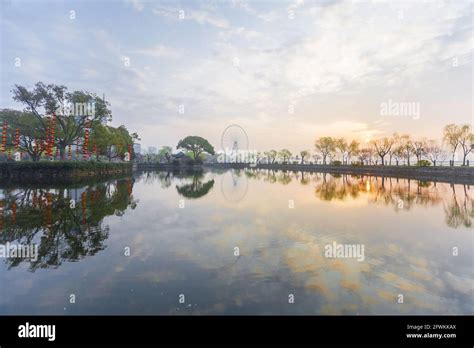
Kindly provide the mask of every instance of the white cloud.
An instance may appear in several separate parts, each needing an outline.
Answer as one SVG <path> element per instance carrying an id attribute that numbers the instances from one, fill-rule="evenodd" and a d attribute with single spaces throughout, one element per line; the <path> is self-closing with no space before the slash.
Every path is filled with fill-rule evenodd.
<path id="1" fill-rule="evenodd" d="M 236 0 L 230 4 L 188 3 L 183 8 L 166 6 L 162 3 L 131 1 L 131 5 L 138 11 L 149 11 L 161 17 L 153 23 L 134 28 L 133 32 L 143 31 L 143 41 L 130 41 L 103 27 L 82 28 L 63 23 L 48 24 L 47 35 L 39 35 L 34 31 L 3 21 L 2 29 L 18 38 L 8 51 L 9 55 L 26 48 L 34 62 L 26 56 L 23 79 L 35 82 L 53 74 L 66 81 L 56 81 L 69 85 L 68 77 L 82 71 L 80 88 L 106 93 L 118 123 L 126 124 L 128 115 L 141 115 L 134 125 L 146 135 L 145 144 L 153 145 L 150 123 L 158 122 L 160 126 L 152 126 L 163 134 L 183 130 L 186 126 L 199 132 L 224 126 L 234 120 L 252 125 L 253 129 L 275 127 L 275 132 L 284 132 L 291 126 L 295 134 L 294 141 L 300 141 L 321 131 L 352 134 L 359 137 L 374 136 L 392 131 L 389 124 L 375 124 L 362 111 L 351 113 L 355 120 L 344 114 L 339 115 L 326 104 L 321 108 L 321 100 L 330 95 L 352 94 L 374 104 L 370 90 L 382 94 L 413 87 L 415 83 L 431 91 L 436 87 L 424 85 L 424 78 L 429 75 L 443 87 L 442 77 L 437 76 L 451 71 L 453 58 L 458 57 L 460 66 L 468 67 L 472 60 L 472 14 L 468 3 L 458 2 L 412 4 L 407 2 L 371 3 L 354 4 L 350 1 L 327 3 L 300 2 L 255 4 Z M 195 25 L 180 25 L 179 10 L 184 10 L 184 20 L 206 28 L 206 38 L 195 33 Z M 288 104 L 294 104 L 300 113 L 292 122 L 288 121 Z M 177 106 L 182 103 L 186 106 L 186 115 L 177 119 Z M 126 68 L 120 60 L 122 56 L 131 57 L 131 66 Z M 287 9 L 294 9 L 296 14 L 294 21 L 287 18 Z M 155 38 L 150 36 L 150 28 L 156 24 L 159 31 Z M 51 70 L 56 63 L 63 63 L 63 72 Z M 147 58 L 186 58 L 182 59 L 142 59 Z M 331 114 L 331 124 L 327 122 L 327 114 Z M 234 66 L 235 57 L 240 66 Z M 79 82 L 71 78 L 72 85 Z"/>
<path id="2" fill-rule="evenodd" d="M 200 24 L 209 24 L 218 28 L 226 29 L 230 27 L 229 23 L 226 19 L 219 16 L 214 13 L 209 12 L 201 10 L 189 10 L 185 12 L 185 19 L 190 19 L 195 21 Z"/>
<path id="3" fill-rule="evenodd" d="M 184 7 L 180 8 L 159 5 L 155 7 L 152 11 L 154 14 L 175 20 L 193 21 L 201 25 L 210 25 L 217 28 L 222 29 L 228 29 L 230 25 L 227 19 L 224 18 L 217 13 L 211 9 L 196 9 Z"/>
<path id="4" fill-rule="evenodd" d="M 132 5 L 135 10 L 139 11 L 143 11 L 144 7 L 144 2 L 141 0 L 126 0 L 126 2 Z"/>
<path id="5" fill-rule="evenodd" d="M 151 48 L 150 48 L 135 50 L 130 51 L 131 54 L 137 54 L 149 56 L 157 58 L 164 57 L 179 57 L 181 54 L 180 50 L 179 50 L 169 47 L 162 45 L 157 45 Z"/>

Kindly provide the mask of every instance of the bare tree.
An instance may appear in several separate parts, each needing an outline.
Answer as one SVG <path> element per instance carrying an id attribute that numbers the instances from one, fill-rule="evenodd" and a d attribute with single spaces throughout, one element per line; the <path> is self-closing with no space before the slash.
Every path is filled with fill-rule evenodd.
<path id="1" fill-rule="evenodd" d="M 392 155 L 395 159 L 397 167 L 399 165 L 399 161 L 404 158 L 405 154 L 405 152 L 403 148 L 400 145 L 395 147 L 392 150 Z"/>
<path id="2" fill-rule="evenodd" d="M 278 157 L 280 157 L 283 163 L 288 163 L 292 155 L 292 153 L 287 149 L 283 149 L 278 153 Z"/>
<path id="3" fill-rule="evenodd" d="M 358 157 L 361 163 L 362 164 L 367 163 L 365 164 L 370 164 L 372 155 L 372 150 L 369 148 L 362 148 L 358 153 Z"/>
<path id="4" fill-rule="evenodd" d="M 300 152 L 301 158 L 301 164 L 305 163 L 304 162 L 304 160 L 305 158 L 310 156 L 310 151 L 308 150 L 303 150 Z"/>
<path id="5" fill-rule="evenodd" d="M 436 166 L 437 161 L 439 160 L 443 153 L 443 151 L 441 147 L 436 140 L 429 140 L 427 143 L 426 149 L 426 153 L 428 157 L 433 164 L 433 166 Z"/>
<path id="6" fill-rule="evenodd" d="M 346 138 L 340 138 L 335 140 L 335 147 L 340 151 L 342 159 L 342 163 L 345 164 L 346 164 L 346 159 L 349 148 L 349 145 L 345 139 Z"/>
<path id="7" fill-rule="evenodd" d="M 322 137 L 315 141 L 315 145 L 316 151 L 320 152 L 322 156 L 323 162 L 323 164 L 326 164 L 326 161 L 329 155 L 330 158 L 331 156 L 335 151 L 336 149 L 336 144 L 335 140 L 331 137 Z"/>
<path id="8" fill-rule="evenodd" d="M 351 161 L 352 160 L 352 156 L 357 156 L 357 155 L 360 150 L 359 148 L 360 144 L 357 140 L 352 140 L 352 141 L 349 145 L 349 147 L 347 153 L 347 161 Z"/>
<path id="9" fill-rule="evenodd" d="M 472 146 L 474 143 L 474 136 L 471 130 L 471 126 L 467 124 L 460 126 L 460 132 L 459 143 L 463 152 L 463 166 L 465 166 L 467 157 L 472 150 Z"/>
<path id="10" fill-rule="evenodd" d="M 384 138 L 372 141 L 375 151 L 381 159 L 381 162 L 382 166 L 386 164 L 384 160 L 385 156 L 389 153 L 393 145 L 393 139 L 391 139 L 386 137 Z"/>
<path id="11" fill-rule="evenodd" d="M 316 165 L 317 163 L 318 165 L 318 163 L 321 158 L 322 157 L 318 154 L 313 154 L 312 158 L 314 159 Z"/>
<path id="12" fill-rule="evenodd" d="M 416 140 L 415 140 L 412 142 L 413 150 L 418 162 L 423 159 L 421 158 L 426 155 L 427 140 L 424 138 Z"/>
<path id="13" fill-rule="evenodd" d="M 443 139 L 448 145 L 451 149 L 452 153 L 452 161 L 454 162 L 456 152 L 458 147 L 460 143 L 461 132 L 461 128 L 458 126 L 454 124 L 449 124 L 444 127 L 444 135 Z"/>
<path id="14" fill-rule="evenodd" d="M 410 135 L 406 134 L 401 136 L 400 135 L 399 141 L 400 145 L 399 145 L 401 150 L 402 150 L 408 166 L 410 166 L 410 158 L 413 152 L 413 143 L 411 138 Z"/>
<path id="15" fill-rule="evenodd" d="M 276 150 L 269 150 L 271 151 L 264 152 L 264 154 L 267 158 L 267 162 L 272 164 L 275 163 L 276 159 L 276 158 L 278 154 Z"/>

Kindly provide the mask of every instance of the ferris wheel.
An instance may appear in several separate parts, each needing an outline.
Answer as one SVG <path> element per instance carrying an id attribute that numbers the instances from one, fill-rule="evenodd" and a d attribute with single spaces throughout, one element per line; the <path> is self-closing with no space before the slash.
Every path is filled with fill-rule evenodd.
<path id="1" fill-rule="evenodd" d="M 248 150 L 249 142 L 248 137 L 244 129 L 240 126 L 236 124 L 232 124 L 225 128 L 222 134 L 221 141 L 222 150 L 236 152 L 240 150 Z"/>
<path id="2" fill-rule="evenodd" d="M 235 203 L 240 201 L 246 196 L 248 188 L 248 179 L 246 175 L 242 171 L 238 171 L 231 169 L 233 170 L 228 171 L 222 176 L 221 187 L 221 191 L 225 199 L 230 202 Z"/>

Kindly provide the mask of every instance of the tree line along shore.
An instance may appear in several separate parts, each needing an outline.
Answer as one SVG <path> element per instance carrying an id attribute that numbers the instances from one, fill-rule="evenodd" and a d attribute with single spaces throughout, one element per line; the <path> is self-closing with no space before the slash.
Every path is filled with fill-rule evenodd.
<path id="1" fill-rule="evenodd" d="M 24 106 L 24 110 L 0 109 L 1 140 L 0 145 L 0 168 L 2 177 L 36 172 L 45 173 L 64 173 L 68 175 L 90 175 L 94 173 L 104 174 L 130 170 L 130 162 L 141 165 L 154 164 L 161 166 L 180 166 L 219 165 L 221 152 L 215 150 L 209 141 L 199 136 L 187 136 L 180 140 L 175 147 L 180 152 L 174 153 L 172 146 L 164 146 L 156 153 L 135 153 L 133 148 L 136 141 L 140 140 L 138 134 L 129 132 L 125 126 L 113 127 L 109 125 L 112 115 L 109 102 L 93 93 L 82 91 L 69 92 L 66 86 L 38 82 L 32 89 L 16 84 L 12 90 L 13 99 Z M 474 137 L 471 126 L 467 124 L 448 124 L 443 128 L 441 140 L 414 137 L 408 134 L 399 134 L 368 140 L 363 144 L 357 140 L 327 136 L 317 138 L 314 142 L 312 151 L 305 149 L 293 154 L 289 149 L 262 151 L 252 151 L 251 157 L 242 162 L 257 166 L 298 166 L 313 165 L 322 170 L 326 167 L 341 171 L 362 167 L 358 172 L 368 171 L 367 167 L 387 167 L 386 171 L 406 172 L 405 167 L 438 167 L 449 159 L 449 166 L 454 167 L 457 160 L 464 167 L 469 167 L 469 155 L 474 148 Z M 471 173 L 457 168 L 455 173 Z M 234 161 L 229 165 L 238 166 L 240 161 Z M 441 171 L 431 171 L 437 175 Z M 241 151 L 238 147 L 232 150 Z"/>

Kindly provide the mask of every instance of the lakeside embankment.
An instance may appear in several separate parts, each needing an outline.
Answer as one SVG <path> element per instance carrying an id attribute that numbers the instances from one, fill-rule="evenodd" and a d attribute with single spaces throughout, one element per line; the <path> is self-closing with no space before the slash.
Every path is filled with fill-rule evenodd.
<path id="1" fill-rule="evenodd" d="M 256 167 L 260 169 L 281 170 L 289 170 L 304 171 L 328 173 L 341 174 L 364 175 L 401 178 L 438 182 L 443 182 L 457 184 L 474 184 L 474 168 L 468 167 L 428 167 L 406 166 L 361 166 L 343 165 L 339 166 L 327 165 L 310 165 L 300 164 L 296 165 L 274 164 L 263 164 Z"/>
<path id="2" fill-rule="evenodd" d="M 82 162 L 60 161 L 53 162 L 47 161 L 42 161 L 38 162 L 0 162 L 0 176 L 1 182 L 52 182 L 50 181 L 68 183 L 87 178 L 104 177 L 113 176 L 128 173 L 132 173 L 133 167 L 133 163 L 116 163 L 94 162 Z"/>
<path id="3" fill-rule="evenodd" d="M 131 174 L 133 169 L 146 170 L 181 171 L 191 171 L 209 169 L 242 169 L 246 168 L 253 169 L 314 172 L 338 174 L 363 175 L 402 178 L 438 182 L 474 185 L 474 167 L 428 167 L 406 166 L 366 166 L 306 164 L 259 164 L 255 166 L 241 163 L 208 163 L 197 165 L 148 164 L 117 163 L 97 162 L 42 161 L 38 162 L 0 162 L 0 178 L 2 182 L 19 182 L 23 183 L 48 182 L 60 182 L 69 183 L 94 177 L 109 177 L 124 174 Z"/>
<path id="4" fill-rule="evenodd" d="M 171 171 L 180 170 L 187 170 L 207 168 L 222 169 L 231 169 L 229 168 L 242 169 L 246 168 L 255 169 L 314 172 L 338 174 L 363 175 L 402 178 L 427 181 L 474 185 L 474 167 L 447 167 L 443 166 L 435 167 L 401 166 L 372 166 L 366 165 L 362 166 L 344 165 L 334 166 L 336 165 L 308 164 L 259 164 L 253 167 L 249 164 L 237 163 L 206 163 L 202 165 L 192 166 L 176 166 L 168 164 L 146 164 L 138 165 L 138 169 L 145 170 L 167 170 Z"/>

